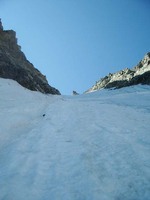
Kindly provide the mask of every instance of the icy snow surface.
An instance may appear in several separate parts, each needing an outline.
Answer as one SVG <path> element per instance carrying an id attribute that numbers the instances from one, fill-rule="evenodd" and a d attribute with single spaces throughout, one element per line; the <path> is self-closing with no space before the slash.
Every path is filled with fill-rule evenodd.
<path id="1" fill-rule="evenodd" d="M 104 90 L 88 94 L 76 96 L 59 96 L 45 95 L 25 89 L 12 80 L 0 79 L 0 200 L 150 200 L 150 86 L 138 86 L 130 87 L 118 90 Z"/>

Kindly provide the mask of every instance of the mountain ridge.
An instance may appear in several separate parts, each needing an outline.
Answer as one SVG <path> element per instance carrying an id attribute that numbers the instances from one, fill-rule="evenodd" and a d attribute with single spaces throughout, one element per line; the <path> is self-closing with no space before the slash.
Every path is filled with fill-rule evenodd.
<path id="1" fill-rule="evenodd" d="M 38 91 L 44 93 L 56 94 L 60 95 L 60 94 L 59 90 L 55 89 L 56 88 L 50 86 L 46 78 L 39 70 L 35 68 L 33 64 L 29 62 L 24 54 L 21 50 L 21 48 L 17 43 L 16 32 L 12 30 L 4 30 L 0 19 L 0 77 L 2 78 L 6 78 L 15 80 L 24 87 L 31 90 L 36 91 Z"/>
<path id="2" fill-rule="evenodd" d="M 39 70 L 35 68 L 33 64 L 28 61 L 25 55 L 21 50 L 21 46 L 17 44 L 16 32 L 12 30 L 4 30 L 0 18 L 0 77 L 5 78 L 12 79 L 16 81 L 24 87 L 34 91 L 38 91 L 43 93 L 47 93 L 60 95 L 60 91 L 55 88 L 50 86 L 46 78 Z M 98 90 L 103 88 L 106 89 L 110 89 L 112 88 L 117 89 L 133 85 L 142 84 L 146 84 L 150 85 L 150 52 L 148 52 L 140 62 L 136 66 L 131 69 L 127 68 L 119 71 L 115 73 L 110 73 L 106 76 L 97 81 L 92 87 L 84 92 L 86 93 Z"/>
<path id="3" fill-rule="evenodd" d="M 140 84 L 145 84 L 150 85 L 150 52 L 148 52 L 140 62 L 134 67 L 130 69 L 128 68 L 126 68 L 115 73 L 110 73 L 106 76 L 98 81 L 95 82 L 97 83 L 85 92 L 85 93 L 95 91 L 103 88 L 106 89 L 112 89 L 110 88 L 118 89 L 124 87 Z"/>

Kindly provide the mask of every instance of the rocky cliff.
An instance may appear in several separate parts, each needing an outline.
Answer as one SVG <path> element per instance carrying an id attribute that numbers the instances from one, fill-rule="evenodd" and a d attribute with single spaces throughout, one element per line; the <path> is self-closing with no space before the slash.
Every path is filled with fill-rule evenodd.
<path id="1" fill-rule="evenodd" d="M 116 89 L 128 86 L 140 84 L 146 84 L 150 85 L 150 52 L 144 56 L 144 57 L 135 67 L 131 69 L 127 68 L 118 72 L 112 74 L 110 73 L 106 76 L 98 81 L 97 81 L 95 85 L 86 92 L 89 92 L 97 90 L 104 88 L 114 88 Z"/>
<path id="2" fill-rule="evenodd" d="M 34 91 L 39 91 L 43 93 L 57 94 L 61 93 L 56 89 L 50 86 L 47 81 L 45 76 L 41 74 L 41 72 L 32 65 L 26 58 L 24 54 L 21 50 L 21 47 L 17 45 L 16 33 L 12 30 L 3 31 L 3 27 L 1 21 L 0 22 L 0 77 L 2 78 L 6 78 L 15 80 L 24 87 Z"/>

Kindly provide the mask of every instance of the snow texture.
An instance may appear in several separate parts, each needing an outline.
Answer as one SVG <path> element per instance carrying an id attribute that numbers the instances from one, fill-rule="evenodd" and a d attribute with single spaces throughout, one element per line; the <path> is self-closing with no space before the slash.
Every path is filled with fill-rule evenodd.
<path id="1" fill-rule="evenodd" d="M 30 91 L 22 87 L 14 81 L 6 79 L 0 79 L 0 200 L 150 200 L 150 86 L 137 86 L 125 88 L 117 90 L 103 90 L 87 94 L 75 96 L 60 96 L 44 95 L 40 93 Z"/>

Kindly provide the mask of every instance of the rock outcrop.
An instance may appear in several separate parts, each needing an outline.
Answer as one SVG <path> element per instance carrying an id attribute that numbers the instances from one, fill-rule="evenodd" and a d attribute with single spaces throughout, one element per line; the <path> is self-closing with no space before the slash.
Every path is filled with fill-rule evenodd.
<path id="1" fill-rule="evenodd" d="M 98 81 L 97 81 L 95 85 L 86 92 L 89 92 L 97 90 L 104 88 L 112 88 L 116 89 L 129 86 L 140 84 L 146 84 L 150 85 L 150 52 L 148 53 L 147 53 L 143 59 L 143 60 L 140 61 L 138 65 L 131 69 L 127 68 L 116 73 L 111 74 L 110 72 L 107 76 L 106 76 Z"/>
<path id="2" fill-rule="evenodd" d="M 43 93 L 57 94 L 61 93 L 56 89 L 50 86 L 47 81 L 45 76 L 41 74 L 41 72 L 32 65 L 26 58 L 24 54 L 21 50 L 21 47 L 17 45 L 16 33 L 12 30 L 8 30 L 6 31 L 4 30 L 0 19 L 0 77 L 2 78 L 6 78 L 15 80 L 24 87 L 34 91 L 39 91 Z"/>
<path id="3" fill-rule="evenodd" d="M 3 29 L 2 23 L 0 18 L 0 30 L 4 30 Z"/>

